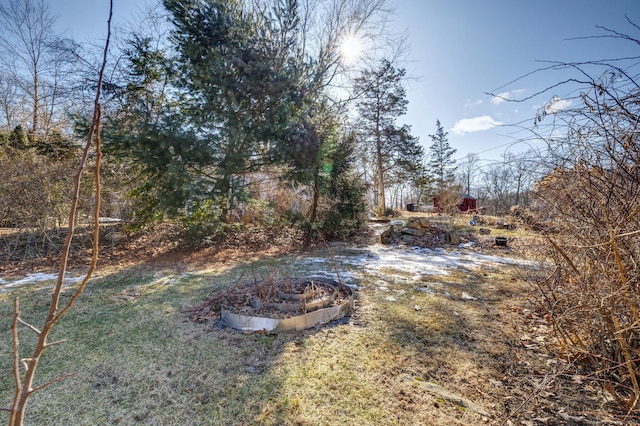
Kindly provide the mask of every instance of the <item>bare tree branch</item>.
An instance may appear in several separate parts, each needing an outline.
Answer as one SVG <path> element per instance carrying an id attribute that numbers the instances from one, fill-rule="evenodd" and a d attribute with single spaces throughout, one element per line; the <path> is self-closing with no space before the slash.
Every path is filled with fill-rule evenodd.
<path id="1" fill-rule="evenodd" d="M 23 325 L 35 332 L 35 333 L 39 335 L 42 332 L 39 330 L 34 326 L 26 322 L 19 318 L 18 317 L 18 322 Z"/>
<path id="2" fill-rule="evenodd" d="M 74 373 L 63 375 L 40 386 L 33 387 L 37 367 L 42 354 L 48 347 L 62 343 L 63 341 L 47 343 L 47 338 L 53 327 L 75 302 L 84 289 L 96 267 L 98 258 L 100 190 L 100 168 L 101 154 L 100 149 L 99 124 L 101 116 L 100 109 L 100 96 L 102 89 L 102 84 L 111 34 L 111 21 L 114 1 L 110 0 L 110 11 L 107 23 L 107 35 L 94 103 L 94 109 L 92 121 L 74 181 L 74 189 L 69 216 L 69 227 L 60 263 L 60 267 L 56 285 L 52 293 L 52 297 L 48 315 L 41 332 L 25 323 L 24 324 L 34 331 L 38 331 L 38 341 L 31 357 L 22 360 L 26 369 L 25 376 L 21 379 L 19 371 L 19 358 L 17 325 L 22 322 L 19 318 L 19 303 L 17 298 L 14 303 L 14 318 L 12 328 L 14 364 L 14 379 L 16 388 L 13 405 L 9 422 L 10 426 L 22 426 L 28 400 L 33 393 L 74 374 Z M 92 262 L 82 282 L 69 301 L 62 309 L 58 310 L 71 244 L 75 231 L 75 219 L 79 197 L 81 178 L 94 138 L 96 142 L 95 189 L 93 247 Z"/>

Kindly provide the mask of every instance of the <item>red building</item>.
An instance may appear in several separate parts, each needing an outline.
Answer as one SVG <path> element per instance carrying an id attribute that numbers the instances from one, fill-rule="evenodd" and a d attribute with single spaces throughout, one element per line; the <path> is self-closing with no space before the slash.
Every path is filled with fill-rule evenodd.
<path id="1" fill-rule="evenodd" d="M 463 212 L 472 213 L 478 213 L 477 206 L 477 199 L 474 198 L 468 195 L 464 195 L 463 197 L 462 203 L 458 205 L 459 210 Z M 442 212 L 440 207 L 438 198 L 434 197 L 433 201 L 434 205 L 434 212 Z"/>

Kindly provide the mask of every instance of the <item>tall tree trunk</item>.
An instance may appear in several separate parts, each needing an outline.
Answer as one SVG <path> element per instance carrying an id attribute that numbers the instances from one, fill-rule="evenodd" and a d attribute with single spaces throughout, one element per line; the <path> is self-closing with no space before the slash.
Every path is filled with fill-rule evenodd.
<path id="1" fill-rule="evenodd" d="M 319 202 L 319 170 L 316 170 L 314 177 L 313 188 L 313 192 L 312 203 L 310 212 L 309 219 L 305 232 L 303 244 L 303 248 L 308 248 L 311 244 L 313 237 L 313 227 L 317 219 L 317 210 Z"/>
<path id="2" fill-rule="evenodd" d="M 34 86 L 33 88 L 34 92 L 33 101 L 33 109 L 32 128 L 29 136 L 29 140 L 30 144 L 35 144 L 37 136 L 38 126 L 39 125 L 38 120 L 40 104 L 39 95 L 39 77 L 37 69 L 37 64 L 34 64 L 34 73 L 33 82 Z"/>
<path id="3" fill-rule="evenodd" d="M 385 197 L 384 174 L 383 169 L 382 146 L 381 134 L 380 127 L 380 123 L 377 119 L 376 126 L 376 156 L 377 166 L 378 188 L 378 203 L 379 209 L 378 213 L 380 216 L 384 215 L 386 208 Z"/>

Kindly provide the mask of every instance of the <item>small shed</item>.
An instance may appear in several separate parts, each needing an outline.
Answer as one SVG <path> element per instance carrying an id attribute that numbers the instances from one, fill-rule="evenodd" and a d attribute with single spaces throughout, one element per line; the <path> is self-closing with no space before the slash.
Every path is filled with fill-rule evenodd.
<path id="1" fill-rule="evenodd" d="M 468 195 L 464 195 L 462 203 L 458 205 L 459 209 L 463 212 L 477 213 L 477 199 L 472 197 Z"/>
<path id="2" fill-rule="evenodd" d="M 463 212 L 474 213 L 478 213 L 477 204 L 477 199 L 466 194 L 462 196 L 462 203 L 458 205 L 459 210 Z M 433 198 L 434 211 L 441 212 L 442 210 L 440 206 L 438 196 Z"/>

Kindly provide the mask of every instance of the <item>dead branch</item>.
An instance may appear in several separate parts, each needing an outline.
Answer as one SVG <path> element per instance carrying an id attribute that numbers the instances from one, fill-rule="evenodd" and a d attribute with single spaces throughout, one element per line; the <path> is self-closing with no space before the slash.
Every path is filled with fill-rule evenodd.
<path id="1" fill-rule="evenodd" d="M 76 375 L 78 373 L 72 372 L 74 373 L 68 373 L 60 376 L 42 385 L 33 388 L 31 393 L 33 393 L 40 390 L 53 384 L 61 381 L 69 377 Z"/>
<path id="2" fill-rule="evenodd" d="M 18 317 L 18 322 L 36 333 L 38 335 L 42 334 L 41 333 L 41 331 L 39 330 L 34 326 L 26 322 L 19 318 Z"/>
<path id="3" fill-rule="evenodd" d="M 17 399 L 21 391 L 22 384 L 20 374 L 20 367 L 19 344 L 18 326 L 19 320 L 20 311 L 19 306 L 19 300 L 17 297 L 14 301 L 14 315 L 11 330 L 12 334 L 13 350 L 13 373 L 15 390 L 14 399 L 15 401 Z"/>
<path id="4" fill-rule="evenodd" d="M 9 426 L 23 426 L 24 419 L 27 403 L 31 395 L 35 392 L 69 377 L 75 373 L 64 374 L 40 386 L 33 387 L 37 367 L 42 354 L 48 347 L 62 343 L 63 340 L 51 343 L 47 342 L 48 334 L 64 314 L 70 309 L 81 294 L 96 268 L 98 257 L 99 229 L 99 211 L 101 194 L 100 175 L 101 152 L 100 145 L 100 120 L 101 116 L 100 97 L 111 33 L 111 22 L 114 2 L 110 0 L 110 9 L 107 25 L 107 34 L 94 102 L 94 109 L 92 121 L 85 144 L 74 179 L 74 187 L 68 221 L 68 230 L 61 256 L 60 265 L 56 286 L 53 291 L 48 314 L 41 330 L 19 319 L 19 302 L 17 298 L 14 303 L 14 318 L 12 326 L 13 350 L 14 363 L 13 370 L 15 389 L 14 399 L 9 422 Z M 81 178 L 94 140 L 96 144 L 95 191 L 95 200 L 93 214 L 94 221 L 92 262 L 87 272 L 78 288 L 64 307 L 59 311 L 59 305 L 71 247 L 71 243 L 75 233 L 75 220 L 79 199 Z M 38 341 L 31 357 L 20 360 L 17 324 L 22 324 L 38 334 Z M 20 364 L 21 360 L 26 371 L 24 377 L 20 378 Z"/>

